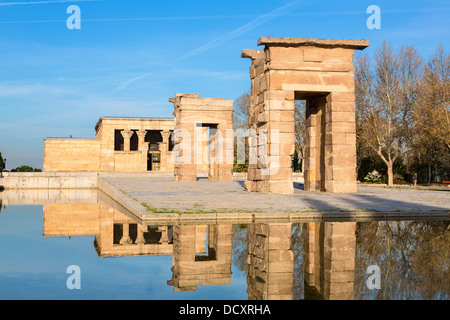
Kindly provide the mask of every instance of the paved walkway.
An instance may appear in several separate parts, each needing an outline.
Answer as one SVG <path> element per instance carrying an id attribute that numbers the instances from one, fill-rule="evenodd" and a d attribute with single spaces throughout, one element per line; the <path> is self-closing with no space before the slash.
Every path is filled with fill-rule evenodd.
<path id="1" fill-rule="evenodd" d="M 374 214 L 378 213 L 391 214 L 400 213 L 407 214 L 420 213 L 443 216 L 450 211 L 450 191 L 440 191 L 405 188 L 394 188 L 367 186 L 359 186 L 357 194 L 333 194 L 322 192 L 308 192 L 303 190 L 303 185 L 299 183 L 294 183 L 295 190 L 294 194 L 288 195 L 252 193 L 244 191 L 243 180 L 236 180 L 232 182 L 211 182 L 204 178 L 200 178 L 195 182 L 176 182 L 170 177 L 106 177 L 101 178 L 120 193 L 122 199 L 129 199 L 128 203 L 134 202 L 146 210 L 138 210 L 143 215 L 148 215 L 166 213 L 179 214 L 219 214 L 223 213 L 248 214 L 282 215 L 287 214 L 291 217 L 316 213 L 361 213 Z"/>

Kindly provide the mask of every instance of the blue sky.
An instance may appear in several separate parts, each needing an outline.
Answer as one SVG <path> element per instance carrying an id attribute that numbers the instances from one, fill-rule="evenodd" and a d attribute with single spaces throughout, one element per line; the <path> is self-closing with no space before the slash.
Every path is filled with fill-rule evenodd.
<path id="1" fill-rule="evenodd" d="M 7 162 L 8 170 L 24 164 L 42 168 L 45 137 L 94 137 L 96 121 L 103 116 L 171 117 L 173 105 L 167 101 L 177 92 L 198 93 L 202 96 L 235 99 L 250 88 L 248 69 L 250 62 L 239 57 L 243 48 L 257 48 L 256 43 L 261 36 L 369 40 L 370 46 L 366 51 L 370 54 L 385 39 L 397 47 L 413 44 L 424 58 L 428 58 L 440 43 L 449 49 L 450 29 L 450 3 L 446 0 L 395 1 L 375 0 L 317 0 L 177 1 L 124 0 L 76 1 L 0 0 L 0 151 Z M 66 12 L 69 5 L 78 5 L 81 11 L 81 30 L 67 29 L 66 22 L 70 15 Z M 381 8 L 381 30 L 367 29 L 366 22 L 370 15 L 365 12 L 371 4 Z"/>

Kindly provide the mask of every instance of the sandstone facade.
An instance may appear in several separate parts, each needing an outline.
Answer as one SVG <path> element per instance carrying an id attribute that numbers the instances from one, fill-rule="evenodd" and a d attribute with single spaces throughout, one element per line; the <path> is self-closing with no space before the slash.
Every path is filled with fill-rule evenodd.
<path id="1" fill-rule="evenodd" d="M 100 171 L 100 159 L 101 141 L 98 139 L 76 139 L 54 138 L 49 139 L 45 139 L 44 156 L 44 171 L 51 172 L 59 171 L 74 172 L 78 171 L 85 172 L 94 171 L 92 172 Z"/>
<path id="2" fill-rule="evenodd" d="M 173 119 L 139 118 L 100 118 L 95 128 L 96 132 L 96 139 L 46 138 L 44 150 L 44 172 L 136 172 L 159 171 L 172 171 L 173 167 L 170 137 L 173 130 Z"/>
<path id="3" fill-rule="evenodd" d="M 65 138 L 45 138 L 44 155 L 44 172 L 140 172 L 157 171 L 170 172 L 174 170 L 173 135 L 175 119 L 171 118 L 100 118 L 95 128 L 97 136 L 93 139 Z M 210 168 L 207 159 L 200 158 L 195 169 L 202 172 L 207 172 Z M 198 155 L 206 154 L 209 147 L 208 140 L 203 139 L 202 143 L 196 146 Z M 208 127 L 202 127 L 200 135 L 207 137 Z"/>

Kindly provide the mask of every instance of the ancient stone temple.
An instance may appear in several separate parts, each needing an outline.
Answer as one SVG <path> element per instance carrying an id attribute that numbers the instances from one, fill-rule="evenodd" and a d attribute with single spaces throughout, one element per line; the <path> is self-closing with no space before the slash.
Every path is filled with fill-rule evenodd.
<path id="1" fill-rule="evenodd" d="M 294 100 L 306 100 L 306 122 L 305 190 L 317 190 L 331 192 L 356 192 L 356 145 L 354 75 L 353 55 L 356 50 L 362 50 L 368 46 L 368 40 L 340 40 L 262 37 L 258 41 L 258 45 L 264 46 L 263 50 L 245 49 L 240 56 L 253 60 L 250 69 L 251 87 L 250 128 L 255 134 L 250 137 L 250 154 L 254 156 L 254 162 L 250 159 L 247 179 L 245 186 L 247 190 L 268 193 L 293 193 L 291 161 L 294 151 Z"/>
<path id="2" fill-rule="evenodd" d="M 208 176 L 210 181 L 233 181 L 233 100 L 217 98 L 200 98 L 198 94 L 189 94 L 177 93 L 175 97 L 168 100 L 174 104 L 175 127 L 174 130 L 174 150 L 175 154 L 174 163 L 174 180 L 179 181 L 197 181 L 197 171 L 199 163 L 208 163 Z M 197 152 L 203 149 L 207 152 Z M 205 144 L 207 148 L 200 148 Z"/>
<path id="3" fill-rule="evenodd" d="M 197 172 L 208 172 L 210 181 L 231 181 L 233 177 L 233 122 L 232 118 L 233 110 L 233 100 L 210 98 L 200 98 L 198 94 L 176 94 L 175 98 L 169 100 L 174 103 L 174 118 L 101 117 L 95 127 L 95 138 L 45 138 L 44 155 L 44 171 L 49 172 L 137 172 L 160 171 L 175 171 L 175 180 L 195 181 L 197 177 Z"/>
<path id="4" fill-rule="evenodd" d="M 95 127 L 96 134 L 95 138 L 46 138 L 44 150 L 44 171 L 49 172 L 136 172 L 159 171 L 173 171 L 173 166 L 171 154 L 173 145 L 170 140 L 170 136 L 173 130 L 173 119 L 167 118 L 135 118 L 101 117 Z"/>

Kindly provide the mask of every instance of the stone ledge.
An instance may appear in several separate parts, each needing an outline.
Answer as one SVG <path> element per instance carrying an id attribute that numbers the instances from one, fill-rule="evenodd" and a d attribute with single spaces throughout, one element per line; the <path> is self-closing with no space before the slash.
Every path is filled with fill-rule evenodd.
<path id="1" fill-rule="evenodd" d="M 93 189 L 97 188 L 97 173 L 81 172 L 35 172 L 8 172 L 3 174 L 3 178 L 0 178 L 0 186 L 2 186 L 6 189 Z"/>
<path id="2" fill-rule="evenodd" d="M 375 221 L 384 220 L 407 220 L 450 219 L 450 214 L 448 211 L 434 212 L 369 212 L 363 211 L 359 212 L 312 212 L 296 213 L 282 212 L 278 213 L 268 212 L 242 213 L 227 212 L 213 213 L 187 213 L 183 214 L 177 213 L 154 213 L 147 211 L 145 207 L 140 204 L 137 199 L 133 199 L 126 192 L 122 191 L 104 179 L 99 179 L 99 189 L 116 201 L 128 211 L 132 213 L 141 223 L 150 224 L 164 224 L 168 225 L 191 224 L 252 223 L 286 222 L 296 223 L 309 222 Z"/>
<path id="3" fill-rule="evenodd" d="M 258 46 L 262 45 L 275 46 L 311 46 L 328 47 L 332 48 L 337 47 L 342 47 L 362 50 L 369 46 L 369 41 L 365 40 L 355 40 L 339 39 L 341 40 L 333 39 L 305 38 L 292 38 L 288 37 L 284 38 L 272 37 L 261 37 L 257 42 Z"/>

